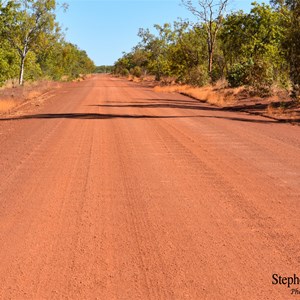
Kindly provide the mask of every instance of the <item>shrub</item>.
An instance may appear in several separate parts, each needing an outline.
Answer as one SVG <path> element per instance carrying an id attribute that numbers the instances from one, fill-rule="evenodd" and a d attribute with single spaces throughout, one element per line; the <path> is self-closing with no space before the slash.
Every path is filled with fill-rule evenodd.
<path id="1" fill-rule="evenodd" d="M 142 75 L 142 70 L 139 66 L 135 66 L 133 69 L 132 68 L 130 73 L 134 76 L 140 78 Z"/>
<path id="2" fill-rule="evenodd" d="M 130 71 L 129 73 L 128 69 L 125 68 L 120 71 L 120 75 L 126 77 L 130 75 Z"/>
<path id="3" fill-rule="evenodd" d="M 253 87 L 252 88 L 253 95 L 258 95 L 262 97 L 269 96 L 271 93 L 271 87 L 274 80 L 274 74 L 272 65 L 269 62 L 262 59 L 258 59 L 255 61 L 249 60 L 245 62 L 234 64 L 229 70 L 227 74 L 227 79 L 231 87 L 237 87 L 245 85 Z"/>
<path id="4" fill-rule="evenodd" d="M 243 85 L 248 84 L 248 79 L 250 72 L 251 67 L 251 63 L 247 62 L 249 63 L 243 62 L 245 63 L 237 63 L 233 65 L 232 65 L 227 74 L 227 78 L 228 82 L 231 87 L 238 87 Z"/>
<path id="5" fill-rule="evenodd" d="M 300 84 L 293 84 L 292 89 L 291 96 L 292 98 L 298 100 L 299 102 L 300 98 Z"/>
<path id="6" fill-rule="evenodd" d="M 209 77 L 206 66 L 200 65 L 191 69 L 187 75 L 185 79 L 185 82 L 193 86 L 202 86 L 206 85 L 209 81 Z"/>

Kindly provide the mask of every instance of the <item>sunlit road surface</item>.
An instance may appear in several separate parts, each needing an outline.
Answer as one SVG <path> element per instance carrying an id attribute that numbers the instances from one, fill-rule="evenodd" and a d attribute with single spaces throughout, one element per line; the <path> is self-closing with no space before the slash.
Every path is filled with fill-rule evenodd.
<path id="1" fill-rule="evenodd" d="M 279 123 L 263 117 L 224 111 L 178 94 L 162 94 L 127 81 L 106 76 L 95 76 L 83 82 L 69 84 L 58 90 L 41 108 L 0 121 L 0 299 L 248 299 L 297 299 L 286 285 L 272 285 L 273 274 L 287 276 L 300 275 L 300 127 Z"/>

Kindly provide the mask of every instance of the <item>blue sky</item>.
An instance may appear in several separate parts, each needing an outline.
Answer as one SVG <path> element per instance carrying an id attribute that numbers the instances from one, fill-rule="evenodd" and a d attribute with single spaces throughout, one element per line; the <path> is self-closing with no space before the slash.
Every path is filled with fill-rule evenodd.
<path id="1" fill-rule="evenodd" d="M 69 7 L 66 13 L 58 12 L 58 20 L 63 28 L 67 28 L 66 35 L 67 40 L 77 45 L 82 49 L 87 51 L 88 55 L 92 58 L 96 65 L 111 65 L 121 56 L 123 51 L 127 52 L 138 43 L 137 33 L 139 28 L 153 28 L 153 24 L 161 24 L 174 21 L 179 17 L 184 19 L 193 17 L 181 4 L 181 0 L 81 0 L 67 0 Z M 246 0 L 231 0 L 230 9 L 232 10 L 242 9 L 248 12 L 252 1 Z"/>

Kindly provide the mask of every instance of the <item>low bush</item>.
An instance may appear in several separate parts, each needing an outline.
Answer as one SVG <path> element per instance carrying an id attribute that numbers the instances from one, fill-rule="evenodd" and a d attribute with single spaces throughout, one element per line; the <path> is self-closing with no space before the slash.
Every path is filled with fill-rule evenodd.
<path id="1" fill-rule="evenodd" d="M 130 75 L 130 71 L 129 73 L 128 69 L 124 69 L 126 68 L 122 69 L 120 72 L 120 75 L 126 77 Z"/>
<path id="2" fill-rule="evenodd" d="M 132 69 L 131 69 L 130 73 L 134 76 L 140 78 L 142 75 L 142 69 L 138 66 L 136 66 Z"/>
<path id="3" fill-rule="evenodd" d="M 186 76 L 184 80 L 187 84 L 194 86 L 200 86 L 200 87 L 205 85 L 209 82 L 209 78 L 208 73 L 206 67 L 200 65 L 191 69 Z"/>

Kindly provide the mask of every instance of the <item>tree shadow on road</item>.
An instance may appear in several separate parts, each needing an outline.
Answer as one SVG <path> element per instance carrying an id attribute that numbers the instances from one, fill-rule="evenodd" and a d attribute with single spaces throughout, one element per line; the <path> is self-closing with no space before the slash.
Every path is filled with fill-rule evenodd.
<path id="1" fill-rule="evenodd" d="M 262 112 L 269 106 L 266 104 L 258 103 L 250 105 L 245 105 L 247 104 L 225 107 L 218 107 L 211 104 L 206 103 L 193 100 L 171 99 L 139 99 L 142 101 L 136 102 L 110 101 L 104 104 L 97 104 L 87 105 L 92 107 L 107 108 L 137 108 L 170 109 L 180 109 L 198 111 L 226 112 L 241 112 L 248 113 L 253 116 L 260 116 L 268 118 L 274 120 L 271 122 L 284 123 L 300 123 L 300 118 L 293 118 L 295 119 L 287 118 L 273 118 L 269 116 L 265 116 Z M 225 118 L 231 119 L 229 117 L 225 116 L 221 118 L 227 119 Z M 244 118 L 242 118 L 234 118 L 240 120 Z M 250 122 L 247 118 L 245 121 Z M 217 119 L 221 116 L 216 116 Z"/>
<path id="2" fill-rule="evenodd" d="M 47 114 L 39 114 L 19 116 L 17 117 L 0 118 L 0 121 L 13 121 L 20 120 L 43 119 L 71 119 L 94 120 L 121 119 L 176 119 L 199 118 L 199 119 L 203 118 L 220 119 L 236 121 L 242 122 L 257 123 L 283 123 L 286 121 L 279 121 L 271 119 L 244 118 L 238 117 L 217 116 L 209 115 L 191 115 L 187 116 L 179 115 L 181 116 L 173 115 L 150 115 L 140 114 L 142 115 L 136 114 L 112 114 L 90 113 L 67 113 L 55 114 L 49 113 Z"/>
<path id="3" fill-rule="evenodd" d="M 90 106 L 95 107 L 116 108 L 170 108 L 181 109 L 196 110 L 200 110 L 205 111 L 203 110 L 212 111 L 222 111 L 222 109 L 221 108 L 204 106 L 190 105 L 185 104 L 187 103 L 181 102 L 183 103 L 177 102 L 173 102 L 172 104 L 170 103 L 149 103 L 129 104 L 105 104 L 87 105 Z"/>

